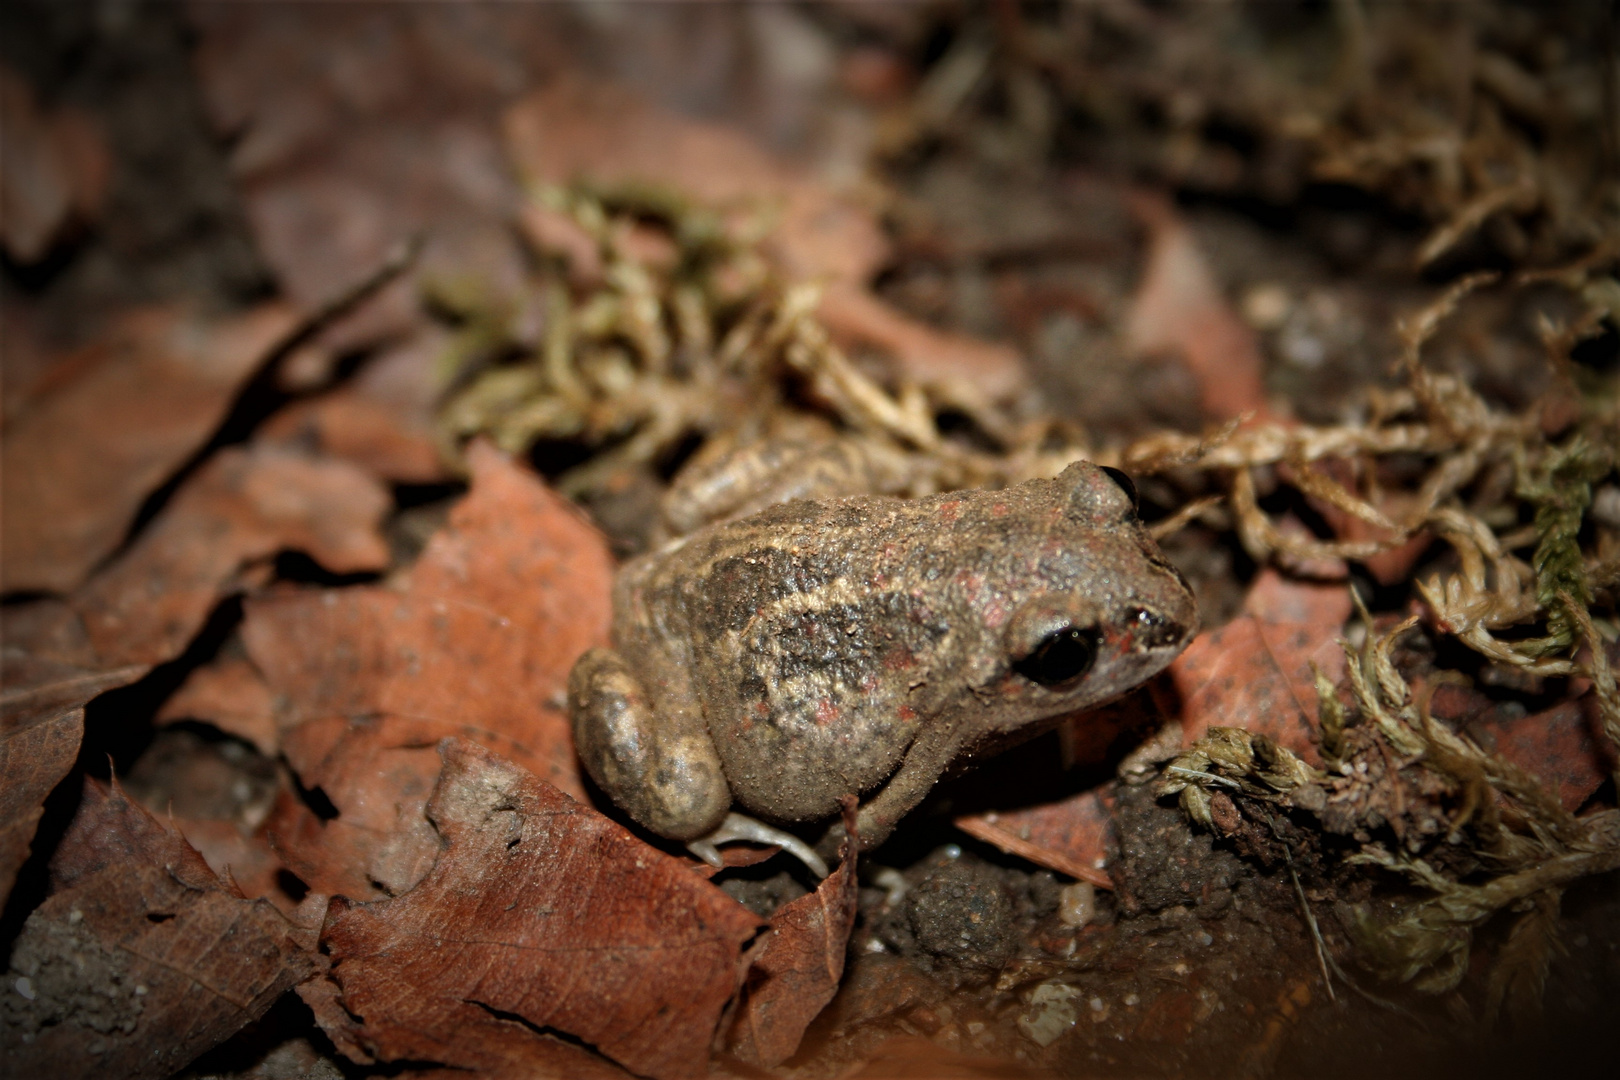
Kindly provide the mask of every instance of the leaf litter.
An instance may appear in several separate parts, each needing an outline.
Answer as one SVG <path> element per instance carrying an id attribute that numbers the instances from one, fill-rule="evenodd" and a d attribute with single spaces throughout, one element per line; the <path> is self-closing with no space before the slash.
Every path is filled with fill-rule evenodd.
<path id="1" fill-rule="evenodd" d="M 1149 243 L 1129 304 L 1069 279 L 1054 290 L 1096 348 L 1184 372 L 1210 426 L 1117 438 L 1031 401 L 1012 351 L 912 317 L 893 285 L 869 291 L 874 270 L 935 256 L 905 235 L 927 216 L 895 211 L 896 248 L 863 209 L 716 125 L 695 125 L 574 75 L 509 110 L 504 135 L 528 190 L 504 196 L 533 259 L 526 267 L 498 228 L 437 249 L 413 288 L 395 288 L 347 340 L 405 346 L 273 416 L 248 446 L 219 451 L 120 549 L 135 508 L 187 453 L 140 473 L 121 503 L 75 495 L 98 516 L 65 564 L 7 586 L 62 594 L 7 604 L 6 788 L 28 844 L 45 794 L 73 769 L 83 701 L 178 655 L 224 596 L 246 594 L 242 624 L 154 718 L 215 725 L 284 762 L 263 821 L 178 816 L 248 888 L 304 918 L 321 907 L 333 972 L 302 987 L 331 1040 L 348 1056 L 505 1073 L 695 1075 L 731 994 L 744 985 L 720 1060 L 793 1068 L 952 1069 L 892 1033 L 1068 1072 L 1120 1038 L 1160 1069 L 1214 1036 L 1234 1071 L 1266 1072 L 1345 988 L 1414 1015 L 1440 994 L 1450 1015 L 1532 1014 L 1558 951 L 1566 893 L 1614 866 L 1614 414 L 1612 377 L 1573 357 L 1613 333 L 1613 238 L 1581 187 L 1592 157 L 1565 137 L 1584 99 L 1549 90 L 1493 13 L 1465 96 L 1479 107 L 1449 113 L 1423 82 L 1453 61 L 1425 16 L 1339 6 L 1344 65 L 1304 95 L 1265 62 L 1219 75 L 1176 43 L 1231 32 L 1231 16 L 1210 11 L 1143 17 L 1134 8 L 960 23 L 912 98 L 890 98 L 879 149 L 901 177 L 932 152 L 1002 169 L 1052 152 L 1054 103 L 1119 131 L 1119 101 L 1169 117 L 1170 138 L 1117 143 L 1126 160 L 1187 192 L 1237 192 L 1307 175 L 1365 188 L 1431 222 L 1410 260 L 1449 286 L 1399 324 L 1393 379 L 1368 378 L 1331 423 L 1301 423 L 1268 385 L 1294 348 L 1288 290 L 1251 289 L 1238 314 L 1216 284 L 1230 268 L 1185 208 L 1130 192 Z M 1136 475 L 1155 532 L 1177 558 L 1230 551 L 1190 576 L 1215 619 L 1161 683 L 1116 708 L 1118 729 L 1156 737 L 1103 769 L 1115 779 L 1049 801 L 960 816 L 944 794 L 934 816 L 1078 883 L 962 849 L 896 869 L 842 866 L 814 893 L 778 906 L 769 936 L 744 949 L 760 923 L 678 859 L 644 846 L 586 808 L 557 695 L 573 657 L 604 634 L 610 561 L 600 535 L 489 442 L 531 457 L 627 551 L 777 497 L 873 489 L 902 494 L 1015 483 L 1082 455 Z M 643 860 L 608 920 L 580 912 L 566 926 L 613 952 L 626 925 L 656 916 L 661 948 L 694 928 L 640 877 L 650 868 L 732 922 L 697 1016 L 668 1038 L 625 1020 L 613 982 L 550 970 L 524 983 L 493 962 L 450 958 L 531 931 L 535 888 L 572 897 L 579 874 L 536 869 L 527 895 L 482 865 L 539 855 L 600 873 L 569 841 L 497 850 L 509 805 L 474 814 L 496 787 Z M 267 123 L 238 145 L 254 219 L 292 287 L 317 290 L 340 262 L 352 280 L 394 239 L 356 178 L 389 166 L 375 145 L 338 146 L 254 100 L 271 67 L 228 64 L 253 17 L 210 15 L 205 80 Z M 323 498 L 267 529 L 208 491 L 230 469 L 279 460 L 326 477 Z M 1551 372 L 1518 398 L 1482 390 L 1478 312 L 1538 309 L 1526 343 Z M 399 513 L 379 544 L 379 480 L 432 485 L 463 471 L 473 483 L 417 557 Z M 749 446 L 770 440 L 818 486 L 734 495 L 716 483 Z M 975 947 L 998 959 L 979 973 L 926 944 L 971 914 L 1002 928 Z M 289 547 L 361 582 L 311 587 L 267 560 Z M 957 263 L 957 297 L 1012 296 L 1008 270 Z M 363 206 L 360 230 L 325 238 L 290 216 L 302 198 L 320 214 Z M 1066 725 L 1064 763 L 1089 761 L 1112 746 L 1088 719 Z M 1176 99 L 1125 69 L 1158 62 L 1208 96 Z M 1215 940 L 1249 963 L 1228 988 L 1219 962 L 1168 960 L 1159 940 L 1190 960 Z M 440 186 L 423 173 L 406 186 L 402 230 Z M 397 125 L 410 96 L 344 101 Z M 1463 275 L 1485 249 L 1530 272 Z M 767 946 L 791 928 L 804 938 L 785 969 Z M 1253 133 L 1252 161 L 1221 142 L 1221 124 Z M 35 437 L 71 446 L 85 419 Z M 1072 54 L 1104 74 L 1075 82 Z M 421 40 L 422 22 L 381 48 Z"/>

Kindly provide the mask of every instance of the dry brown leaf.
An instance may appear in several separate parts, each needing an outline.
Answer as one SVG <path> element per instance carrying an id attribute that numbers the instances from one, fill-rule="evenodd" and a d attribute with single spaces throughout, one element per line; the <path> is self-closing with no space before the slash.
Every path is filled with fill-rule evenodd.
<path id="1" fill-rule="evenodd" d="M 210 664 L 196 668 L 159 709 L 154 721 L 161 725 L 187 720 L 204 721 L 225 732 L 252 744 L 264 755 L 274 757 L 280 750 L 280 732 L 275 720 L 273 694 L 256 668 L 243 656 L 224 656 Z"/>
<path id="2" fill-rule="evenodd" d="M 1021 356 L 1012 347 L 938 329 L 906 316 L 854 283 L 840 282 L 829 285 L 816 312 L 834 338 L 847 348 L 873 347 L 893 357 L 902 373 L 921 383 L 964 382 L 994 401 L 1012 396 L 1026 384 L 1027 376 Z"/>
<path id="3" fill-rule="evenodd" d="M 773 239 L 784 268 L 793 278 L 823 277 L 864 283 L 886 260 L 889 246 L 871 215 L 818 182 L 781 163 L 739 131 L 678 116 L 623 86 L 569 75 L 523 98 L 503 118 L 507 147 L 527 182 L 560 185 L 584 178 L 604 185 L 649 184 L 724 210 L 777 209 L 780 215 Z"/>
<path id="4" fill-rule="evenodd" d="M 231 147 L 231 166 L 258 249 L 290 298 L 311 308 L 374 271 L 397 245 L 416 235 L 426 242 L 415 270 L 324 333 L 322 342 L 340 353 L 409 333 L 421 320 L 419 287 L 421 279 L 472 274 L 506 290 L 517 286 L 525 274 L 521 251 L 507 224 L 517 195 L 490 117 L 561 54 L 554 23 L 537 12 L 498 5 L 466 9 L 447 20 L 432 6 L 400 8 L 391 19 L 348 5 L 198 4 L 187 12 L 198 38 L 195 60 L 204 105 Z"/>
<path id="5" fill-rule="evenodd" d="M 566 502 L 504 456 L 481 442 L 468 452 L 473 486 L 414 566 L 391 585 L 328 590 L 288 589 L 249 599 L 242 634 L 250 657 L 274 692 L 287 700 L 287 725 L 329 717 L 390 717 L 390 738 L 402 733 L 418 747 L 451 735 L 469 737 L 511 758 L 571 795 L 584 797 L 565 711 L 566 678 L 574 660 L 589 647 L 606 642 L 613 563 L 601 536 Z"/>
<path id="6" fill-rule="evenodd" d="M 625 87 L 570 76 L 528 96 L 506 113 L 505 128 L 508 149 L 529 183 L 561 185 L 584 179 L 609 187 L 621 185 L 654 186 L 726 212 L 768 207 L 780 213 L 768 248 L 789 280 L 816 279 L 829 285 L 818 313 L 835 336 L 847 344 L 874 346 L 892 355 L 908 377 L 925 382 L 952 380 L 969 383 L 991 398 L 1003 398 L 1025 385 L 1026 374 L 1019 355 L 1011 348 L 941 331 L 907 317 L 866 291 L 867 284 L 888 257 L 888 245 L 872 214 L 812 178 L 778 161 L 742 133 L 671 114 Z M 534 217 L 529 223 L 547 239 L 578 249 L 580 240 L 553 218 Z"/>
<path id="7" fill-rule="evenodd" d="M 83 731 L 83 705 L 100 693 L 138 680 L 150 669 L 146 663 L 104 668 L 94 656 L 80 617 L 64 601 L 48 599 L 6 606 L 0 626 L 0 772 L 0 901 L 10 893 L 16 874 L 27 858 L 45 799 L 66 776 L 78 758 Z"/>
<path id="8" fill-rule="evenodd" d="M 384 569 L 390 552 L 378 529 L 391 501 L 386 489 L 354 465 L 273 447 L 224 449 L 187 484 L 127 553 L 78 592 L 71 602 L 83 615 L 90 638 L 103 663 L 164 662 L 180 653 L 245 566 L 290 548 L 305 551 L 328 570 L 339 573 Z"/>
<path id="9" fill-rule="evenodd" d="M 1146 269 L 1128 316 L 1126 331 L 1128 347 L 1137 354 L 1169 351 L 1180 355 L 1200 385 L 1203 410 L 1213 420 L 1229 420 L 1250 412 L 1263 419 L 1268 413 L 1260 349 L 1252 331 L 1226 300 L 1192 234 L 1167 201 L 1159 197 L 1142 196 L 1134 200 L 1134 209 L 1149 229 L 1151 237 Z"/>
<path id="10" fill-rule="evenodd" d="M 421 484 L 451 480 L 434 437 L 435 419 L 444 388 L 436 365 L 448 347 L 450 335 L 440 327 L 428 325 L 369 360 L 355 378 L 330 393 L 292 404 L 271 417 L 260 431 L 260 440 L 317 448 L 322 454 L 355 463 L 377 476 L 396 483 Z"/>
<path id="11" fill-rule="evenodd" d="M 0 156 L 0 242 L 12 258 L 22 264 L 33 264 L 45 256 L 75 218 L 84 223 L 92 222 L 100 212 L 110 173 L 110 156 L 100 131 L 88 115 L 72 107 L 60 107 L 48 113 L 40 109 L 31 86 L 8 67 L 0 66 L 0 129 L 5 132 L 5 154 Z"/>
<path id="12" fill-rule="evenodd" d="M 6 479 L 3 491 L 3 544 L 6 558 L 0 565 L 0 590 L 71 590 L 120 542 L 144 499 L 205 441 L 221 420 L 241 383 L 295 323 L 294 311 L 282 304 L 265 304 L 232 318 L 208 319 L 173 308 L 149 308 L 125 313 L 103 340 L 60 362 L 0 441 L 0 466 Z"/>
<path id="13" fill-rule="evenodd" d="M 0 904 L 9 895 L 17 874 L 31 852 L 31 845 L 46 799 L 77 761 L 83 733 L 83 707 L 41 710 L 22 717 L 7 713 L 0 717 Z"/>
<path id="14" fill-rule="evenodd" d="M 306 790 L 318 790 L 337 814 L 317 813 L 290 792 L 282 791 L 266 825 L 267 836 L 289 869 L 316 892 L 366 901 L 406 893 L 428 873 L 439 850 L 438 840 L 422 812 L 439 776 L 440 759 L 431 742 L 424 745 L 418 727 L 389 717 L 350 720 L 334 717 L 307 722 L 288 732 L 283 746 L 287 758 Z"/>
<path id="15" fill-rule="evenodd" d="M 426 880 L 402 897 L 365 904 L 333 900 L 321 942 L 333 961 L 329 975 L 301 991 L 334 1042 L 356 1061 L 407 1060 L 505 1072 L 522 1063 L 541 1071 L 567 1045 L 538 1029 L 553 1029 L 573 1036 L 635 1072 L 660 1079 L 705 1076 L 710 1040 L 724 1005 L 736 988 L 744 946 L 760 921 L 721 891 L 613 823 L 513 764 L 461 739 L 442 742 L 443 772 L 427 810 L 444 847 Z"/>
<path id="16" fill-rule="evenodd" d="M 1113 838 L 1114 783 L 1110 782 L 1046 802 L 959 816 L 953 823 L 965 832 L 1002 850 L 1063 874 L 1105 888 L 1114 888 L 1105 866 Z M 1133 731 L 1146 732 L 1163 723 L 1163 708 L 1146 704 L 1158 695 L 1142 693 L 1064 719 L 1063 760 L 1076 764 L 1106 761 L 1110 751 Z"/>
<path id="17" fill-rule="evenodd" d="M 183 838 L 163 827 L 115 786 L 110 790 L 90 780 L 77 816 L 52 861 L 53 894 L 30 916 L 12 950 L 3 1034 L 6 1063 L 19 1076 L 160 1078 L 167 1076 L 261 1015 L 287 989 L 323 968 L 324 960 L 310 947 L 314 942 L 266 901 L 249 901 L 224 886 Z"/>
<path id="18" fill-rule="evenodd" d="M 282 889 L 280 876 L 285 868 L 283 861 L 260 832 L 245 832 L 233 821 L 190 817 L 168 814 L 165 819 L 203 858 L 212 871 L 233 891 L 249 899 L 264 898 L 291 918 L 296 910 L 296 902 Z"/>
<path id="19" fill-rule="evenodd" d="M 1533 714 L 1503 707 L 1504 703 L 1474 688 L 1451 684 L 1436 685 L 1428 703 L 1433 716 L 1447 721 L 1489 751 L 1538 778 L 1569 812 L 1578 811 L 1616 769 L 1614 746 L 1603 736 L 1596 695 L 1590 692 Z"/>
<path id="20" fill-rule="evenodd" d="M 785 904 L 770 916 L 768 932 L 755 950 L 729 1037 L 730 1049 L 740 1060 L 772 1068 L 795 1054 L 807 1028 L 838 991 L 843 972 L 847 945 L 857 912 L 855 805 L 851 798 L 845 809 L 846 855 L 836 870 L 812 893 Z"/>
<path id="21" fill-rule="evenodd" d="M 1111 889 L 1114 885 L 1104 867 L 1113 832 L 1112 811 L 1114 799 L 1111 783 L 1056 802 L 1008 812 L 992 812 L 958 818 L 954 823 L 965 832 L 996 847 L 1073 878 Z"/>
<path id="22" fill-rule="evenodd" d="M 1214 726 L 1237 727 L 1264 734 L 1314 765 L 1320 761 L 1313 737 L 1318 716 L 1313 661 L 1334 685 L 1344 675 L 1345 660 L 1338 638 L 1352 606 L 1346 586 L 1293 581 L 1267 567 L 1253 581 L 1242 612 L 1223 628 L 1201 633 L 1169 669 L 1182 699 L 1183 745 L 1190 746 Z"/>

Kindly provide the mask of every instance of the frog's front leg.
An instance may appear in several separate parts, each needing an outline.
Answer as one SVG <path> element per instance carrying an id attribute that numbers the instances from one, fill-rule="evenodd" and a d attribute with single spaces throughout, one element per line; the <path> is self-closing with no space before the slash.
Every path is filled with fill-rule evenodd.
<path id="1" fill-rule="evenodd" d="M 650 697 L 641 678 L 616 650 L 595 647 L 578 660 L 569 677 L 568 698 L 576 750 L 594 781 L 637 822 L 659 835 L 689 841 L 713 832 L 725 818 L 733 798 L 699 708 L 684 685 L 663 686 L 657 699 Z M 671 680 L 686 679 L 685 670 L 670 664 Z"/>
<path id="2" fill-rule="evenodd" d="M 902 764 L 877 794 L 860 808 L 857 819 L 861 851 L 871 850 L 886 840 L 896 824 L 925 797 L 962 749 L 964 741 L 954 725 L 940 724 L 922 731 L 908 749 Z M 835 826 L 828 836 L 840 831 Z"/>

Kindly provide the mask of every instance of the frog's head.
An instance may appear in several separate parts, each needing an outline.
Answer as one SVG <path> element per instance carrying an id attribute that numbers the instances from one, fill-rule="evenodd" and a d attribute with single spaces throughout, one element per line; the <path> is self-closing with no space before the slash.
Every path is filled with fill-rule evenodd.
<path id="1" fill-rule="evenodd" d="M 1181 652 L 1199 626 L 1194 596 L 1181 574 L 1166 560 L 1138 518 L 1135 487 L 1123 472 L 1080 462 L 1069 466 L 1057 479 L 1026 484 L 1033 504 L 1044 506 L 1047 527 L 1038 547 L 1030 547 L 1008 562 L 1003 594 L 1008 614 L 1000 629 L 1000 655 L 991 670 L 981 671 L 980 700 L 993 703 L 990 728 L 1008 731 L 1116 698 L 1158 673 Z"/>

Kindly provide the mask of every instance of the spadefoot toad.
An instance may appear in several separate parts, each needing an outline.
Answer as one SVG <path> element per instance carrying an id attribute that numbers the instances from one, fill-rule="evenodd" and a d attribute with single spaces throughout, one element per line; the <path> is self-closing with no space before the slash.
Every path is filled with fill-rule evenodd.
<path id="1" fill-rule="evenodd" d="M 623 566 L 615 585 L 612 646 L 586 652 L 570 674 L 569 703 L 577 749 L 591 776 L 632 818 L 659 835 L 691 842 L 714 836 L 733 804 L 769 820 L 798 823 L 831 816 L 848 792 L 866 797 L 858 818 L 863 848 L 880 843 L 957 757 L 994 751 L 1047 729 L 1060 715 L 1116 698 L 1164 668 L 1183 648 L 1197 627 L 1196 603 L 1182 576 L 1164 559 L 1136 515 L 1133 489 L 1122 473 L 1081 462 L 1052 478 L 997 491 L 960 491 L 913 500 L 879 496 L 794 501 L 678 539 Z"/>

